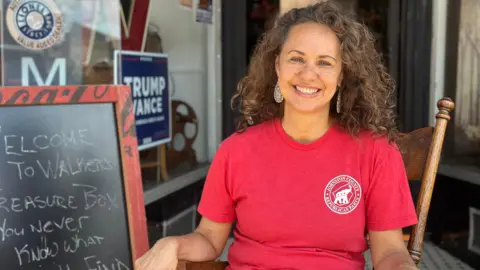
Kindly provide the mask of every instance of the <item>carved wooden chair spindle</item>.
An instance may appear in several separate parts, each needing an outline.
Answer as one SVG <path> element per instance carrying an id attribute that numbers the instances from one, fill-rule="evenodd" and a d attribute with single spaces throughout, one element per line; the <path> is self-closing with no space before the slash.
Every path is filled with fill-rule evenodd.
<path id="1" fill-rule="evenodd" d="M 447 124 L 450 119 L 450 113 L 454 108 L 454 102 L 449 98 L 442 98 L 437 103 L 437 107 L 439 111 L 436 116 L 436 120 L 435 127 L 426 127 L 418 129 L 408 133 L 403 133 L 397 143 L 402 155 L 406 169 L 408 179 L 411 181 L 421 180 L 421 186 L 416 205 L 416 210 L 418 218 L 418 224 L 413 226 L 411 232 L 404 237 L 408 242 L 407 248 L 414 262 L 418 264 L 421 259 L 421 252 L 423 245 L 424 236 L 430 204 L 445 135 Z M 183 270 L 224 270 L 228 263 L 219 261 L 199 262 L 191 262 L 181 261 L 176 269 Z"/>

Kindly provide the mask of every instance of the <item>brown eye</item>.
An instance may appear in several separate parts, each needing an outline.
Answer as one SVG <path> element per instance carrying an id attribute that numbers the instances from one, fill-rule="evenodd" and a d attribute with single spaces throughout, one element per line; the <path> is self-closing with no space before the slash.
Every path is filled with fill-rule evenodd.
<path id="1" fill-rule="evenodd" d="M 331 63 L 327 61 L 319 61 L 318 65 L 319 64 L 321 66 L 331 66 Z"/>
<path id="2" fill-rule="evenodd" d="M 292 60 L 291 61 L 295 63 L 303 63 L 303 59 L 299 57 L 294 57 L 290 59 Z"/>

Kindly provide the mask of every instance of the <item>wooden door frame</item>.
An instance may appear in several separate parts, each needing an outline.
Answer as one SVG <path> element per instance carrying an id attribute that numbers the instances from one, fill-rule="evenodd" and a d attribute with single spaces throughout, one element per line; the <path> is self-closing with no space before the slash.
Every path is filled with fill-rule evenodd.
<path id="1" fill-rule="evenodd" d="M 446 39 L 444 79 L 444 95 L 452 98 L 453 100 L 456 96 L 458 60 L 458 44 L 459 40 L 461 0 L 448 0 L 447 7 Z M 453 110 L 451 118 L 451 123 L 448 125 L 446 135 L 443 152 L 447 156 L 454 152 L 454 148 L 455 146 L 453 142 L 455 122 L 455 110 Z"/>

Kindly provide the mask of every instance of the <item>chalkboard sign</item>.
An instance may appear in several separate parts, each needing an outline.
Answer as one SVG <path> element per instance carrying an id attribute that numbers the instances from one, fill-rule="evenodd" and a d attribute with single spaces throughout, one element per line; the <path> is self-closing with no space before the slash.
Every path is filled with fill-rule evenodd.
<path id="1" fill-rule="evenodd" d="M 129 86 L 58 86 L 52 87 L 0 88 L 0 268 L 12 270 L 21 269 L 33 269 L 74 270 L 79 269 L 134 270 L 134 260 L 148 249 L 145 212 L 132 104 Z"/>

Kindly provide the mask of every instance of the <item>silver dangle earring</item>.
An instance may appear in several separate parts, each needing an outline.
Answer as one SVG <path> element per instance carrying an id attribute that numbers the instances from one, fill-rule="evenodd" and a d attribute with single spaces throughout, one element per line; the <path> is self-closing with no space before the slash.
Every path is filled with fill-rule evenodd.
<path id="1" fill-rule="evenodd" d="M 250 125 L 250 126 L 254 124 L 253 120 L 251 116 L 247 116 L 249 117 L 246 117 L 248 125 Z"/>
<path id="2" fill-rule="evenodd" d="M 336 110 L 338 114 L 340 114 L 341 108 L 341 93 L 340 88 L 338 85 L 337 87 L 338 94 L 337 97 Z"/>
<path id="3" fill-rule="evenodd" d="M 277 83 L 275 86 L 274 91 L 274 99 L 277 103 L 281 103 L 282 102 L 284 98 Z"/>

